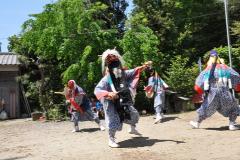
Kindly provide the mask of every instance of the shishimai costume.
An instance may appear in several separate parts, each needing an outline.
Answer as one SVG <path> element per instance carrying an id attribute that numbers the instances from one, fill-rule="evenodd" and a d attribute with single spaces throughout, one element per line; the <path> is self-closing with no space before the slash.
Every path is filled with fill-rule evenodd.
<path id="1" fill-rule="evenodd" d="M 235 130 L 239 128 L 235 125 L 235 121 L 239 113 L 239 108 L 237 103 L 231 91 L 235 90 L 238 91 L 240 90 L 240 77 L 238 73 L 231 68 L 226 65 L 221 63 L 216 51 L 212 50 L 210 53 L 210 58 L 207 65 L 206 69 L 200 73 L 196 80 L 194 89 L 200 94 L 204 94 L 204 98 L 203 102 L 201 106 L 197 111 L 197 117 L 196 121 L 190 121 L 190 125 L 194 128 L 199 128 L 200 123 L 205 119 L 211 116 L 217 111 L 225 117 L 229 117 L 229 130 Z"/>
<path id="2" fill-rule="evenodd" d="M 153 95 L 154 97 L 154 107 L 156 115 L 156 117 L 155 124 L 159 122 L 164 118 L 163 111 L 165 107 L 165 91 L 168 87 L 168 86 L 160 77 L 154 69 L 151 69 L 147 72 L 150 72 L 150 77 L 148 79 L 148 85 L 144 88 L 146 93 L 147 92 L 150 93 L 151 98 Z"/>
<path id="3" fill-rule="evenodd" d="M 100 101 L 103 105 L 104 110 L 105 114 L 106 127 L 108 128 L 109 138 L 109 147 L 118 147 L 118 145 L 115 141 L 115 135 L 116 131 L 120 131 L 122 128 L 123 122 L 130 124 L 131 127 L 129 131 L 130 134 L 139 134 L 136 129 L 136 123 L 138 123 L 139 118 L 139 114 L 137 110 L 133 107 L 134 103 L 133 101 L 136 89 L 137 83 L 139 79 L 140 73 L 144 67 L 144 66 L 129 70 L 124 70 L 122 66 L 123 62 L 122 58 L 119 54 L 115 49 L 111 50 L 107 49 L 102 55 L 102 71 L 104 76 L 97 85 L 94 92 L 96 96 Z"/>
<path id="4" fill-rule="evenodd" d="M 93 121 L 93 120 L 99 125 L 100 129 L 101 130 L 105 130 L 105 129 L 101 123 L 97 115 L 94 114 L 91 109 L 89 100 L 86 95 L 86 94 L 81 87 L 78 86 L 74 80 L 69 80 L 66 88 L 65 89 L 65 96 L 67 100 L 70 104 L 69 109 L 70 114 L 71 112 L 71 120 L 73 121 L 74 125 L 74 130 L 71 132 L 78 132 L 79 130 L 78 121 L 79 123 L 80 117 L 81 116 L 85 116 L 88 120 Z"/>

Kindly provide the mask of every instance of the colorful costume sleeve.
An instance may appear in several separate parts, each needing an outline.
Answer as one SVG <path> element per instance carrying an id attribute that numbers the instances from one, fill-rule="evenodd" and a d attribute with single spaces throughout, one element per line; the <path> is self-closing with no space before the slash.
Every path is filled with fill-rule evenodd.
<path id="1" fill-rule="evenodd" d="M 66 87 L 64 87 L 64 94 L 66 99 L 69 100 L 70 96 L 70 93 L 68 88 Z"/>
<path id="2" fill-rule="evenodd" d="M 199 94 L 202 94 L 204 91 L 203 86 L 204 88 L 204 81 L 206 77 L 205 75 L 206 75 L 209 69 L 206 69 L 200 73 L 195 82 L 194 90 Z"/>
<path id="3" fill-rule="evenodd" d="M 160 83 L 163 85 L 164 89 L 169 88 L 169 87 L 160 77 Z"/>
<path id="4" fill-rule="evenodd" d="M 78 93 L 76 94 L 85 95 L 86 94 L 83 89 L 79 86 L 77 84 L 77 91 Z"/>
<path id="5" fill-rule="evenodd" d="M 150 92 L 153 88 L 156 81 L 154 77 L 153 76 L 148 79 L 148 84 L 145 88 L 144 90 L 147 90 L 145 91 Z M 165 89 L 169 87 L 159 76 L 158 79 L 158 84 L 155 84 L 159 86 L 157 88 L 160 90 Z"/>
<path id="6" fill-rule="evenodd" d="M 96 96 L 98 100 L 100 100 L 104 97 L 107 96 L 110 91 L 109 86 L 107 80 L 107 76 L 106 76 L 102 78 L 100 82 L 99 82 L 95 88 L 94 93 Z"/>
<path id="7" fill-rule="evenodd" d="M 141 69 L 138 67 L 137 68 L 129 70 L 127 70 L 125 71 L 127 80 L 130 84 L 130 86 L 132 89 L 136 89 L 138 82 L 140 78 Z"/>
<path id="8" fill-rule="evenodd" d="M 230 77 L 232 84 L 233 88 L 238 92 L 240 92 L 240 77 L 239 73 L 238 73 L 233 69 L 227 66 L 227 70 L 228 69 L 230 73 Z"/>
<path id="9" fill-rule="evenodd" d="M 231 79 L 231 82 L 234 89 L 239 92 L 240 90 L 240 76 L 236 71 L 224 64 L 217 64 L 215 71 L 215 72 L 219 74 L 215 74 L 215 76 L 220 77 L 226 77 Z M 211 67 L 212 66 L 208 66 L 205 70 L 201 72 L 199 76 L 197 77 L 194 88 L 199 94 L 203 93 L 204 89 L 203 91 L 204 85 L 204 81 L 208 78 L 209 78 Z M 222 75 L 220 74 L 225 73 Z"/>
<path id="10" fill-rule="evenodd" d="M 154 84 L 154 78 L 152 77 L 151 76 L 148 80 L 148 85 L 143 89 L 148 92 L 152 92 Z"/>

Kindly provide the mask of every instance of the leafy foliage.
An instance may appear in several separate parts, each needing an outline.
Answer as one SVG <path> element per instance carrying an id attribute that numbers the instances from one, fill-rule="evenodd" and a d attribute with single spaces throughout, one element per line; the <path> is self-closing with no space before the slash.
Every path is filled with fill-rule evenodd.
<path id="1" fill-rule="evenodd" d="M 239 67 L 240 57 L 240 48 L 232 48 L 231 51 L 232 66 L 235 70 L 240 71 L 240 65 Z M 225 64 L 228 64 L 226 65 L 230 66 L 229 61 L 229 51 L 227 46 L 224 47 L 220 46 L 222 47 L 214 48 L 214 51 L 215 49 L 218 53 L 219 57 L 224 59 Z M 204 57 L 205 57 L 205 61 L 207 61 L 209 57 L 209 52 L 207 52 Z"/>
<path id="2" fill-rule="evenodd" d="M 142 65 L 140 64 L 144 62 L 145 61 L 152 60 L 156 65 L 160 65 L 162 54 L 159 52 L 157 47 L 159 43 L 158 38 L 156 37 L 151 29 L 142 25 L 141 25 L 137 27 L 139 28 L 133 29 L 129 29 L 125 34 L 120 44 L 123 49 L 124 53 L 124 58 L 126 62 L 126 65 L 131 68 L 134 66 Z"/>
<path id="3" fill-rule="evenodd" d="M 224 7 L 223 2 L 218 0 L 198 1 L 190 0 L 186 1 L 178 0 L 173 1 L 171 0 L 146 1 L 140 0 L 135 0 L 133 1 L 136 6 L 132 15 L 133 19 L 133 25 L 139 24 L 143 24 L 152 29 L 158 38 L 160 42 L 158 47 L 159 51 L 164 54 L 163 59 L 165 70 L 173 57 L 180 54 L 190 58 L 189 59 L 190 62 L 195 60 L 204 55 L 208 51 L 217 46 L 226 45 L 227 43 L 225 35 L 226 34 L 225 27 Z M 232 19 L 239 20 L 238 14 L 239 10 L 235 9 L 240 6 L 240 5 L 235 2 L 231 0 L 229 4 L 234 5 L 234 9 L 230 10 Z M 230 25 L 231 25 L 233 21 L 230 21 Z M 235 39 L 233 39 L 233 43 L 235 43 Z"/>
<path id="4" fill-rule="evenodd" d="M 107 1 L 102 1 L 66 0 L 60 0 L 55 3 L 46 5 L 44 11 L 38 14 L 32 14 L 30 19 L 25 22 L 22 27 L 23 29 L 22 33 L 18 36 L 11 36 L 9 50 L 14 51 L 25 57 L 25 61 L 21 61 L 26 65 L 22 72 L 30 75 L 26 77 L 22 77 L 22 81 L 27 81 L 25 86 L 29 92 L 29 96 L 33 98 L 36 102 L 40 101 L 40 106 L 46 111 L 48 110 L 50 101 L 55 98 L 49 92 L 55 91 L 63 89 L 63 84 L 70 79 L 74 79 L 88 92 L 92 92 L 96 83 L 101 79 L 100 64 L 98 59 L 98 55 L 108 48 L 118 47 L 118 39 L 120 36 L 124 26 L 123 24 L 126 17 L 122 14 L 127 5 L 126 1 L 112 1 L 112 4 Z M 33 93 L 30 89 L 34 87 L 36 88 Z M 110 21 L 114 18 L 114 22 Z M 35 84 L 39 82 L 39 86 Z"/>
<path id="5" fill-rule="evenodd" d="M 41 107 L 44 111 L 48 112 L 52 101 L 58 103 L 64 100 L 54 96 L 53 91 L 59 91 L 63 90 L 63 86 L 69 79 L 73 79 L 88 93 L 92 93 L 94 88 L 102 76 L 99 56 L 107 49 L 116 47 L 122 54 L 126 63 L 129 68 L 133 68 L 141 64 L 145 61 L 152 60 L 157 71 L 170 86 L 173 89 L 183 95 L 191 96 L 193 84 L 198 73 L 198 68 L 195 63 L 199 57 L 205 57 L 209 50 L 215 48 L 228 64 L 228 54 L 226 37 L 223 1 L 218 0 L 198 1 L 190 0 L 186 1 L 178 0 L 161 0 L 153 1 L 133 0 L 135 7 L 128 20 L 124 12 L 128 4 L 126 0 L 70 0 L 60 0 L 55 3 L 46 5 L 43 12 L 38 14 L 32 14 L 28 20 L 22 24 L 22 32 L 9 38 L 10 43 L 9 50 L 20 54 L 23 65 L 21 69 L 22 76 L 19 78 L 26 90 L 26 94 L 32 106 Z M 240 58 L 239 43 L 240 3 L 236 0 L 229 0 L 230 23 L 232 34 L 231 40 L 234 47 L 232 55 L 233 65 L 235 69 L 240 70 L 239 65 L 239 56 Z M 136 104 L 141 105 L 148 105 L 148 103 L 143 103 L 143 94 L 142 89 L 145 78 L 143 75 L 143 81 L 141 81 L 139 94 L 136 99 Z"/>
<path id="6" fill-rule="evenodd" d="M 191 68 L 186 67 L 189 60 L 189 58 L 185 58 L 181 56 L 176 56 L 175 58 L 171 60 L 171 64 L 167 72 L 168 74 L 168 76 L 166 78 L 167 83 L 173 90 L 178 92 L 180 95 L 189 96 L 193 95 L 193 88 L 195 80 L 198 74 L 199 74 L 198 67 L 195 65 Z"/>

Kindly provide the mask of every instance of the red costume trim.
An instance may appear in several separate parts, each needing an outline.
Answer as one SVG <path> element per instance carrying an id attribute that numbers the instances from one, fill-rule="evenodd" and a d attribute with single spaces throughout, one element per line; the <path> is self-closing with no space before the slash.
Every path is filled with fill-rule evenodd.
<path id="1" fill-rule="evenodd" d="M 75 109 L 81 113 L 83 113 L 83 111 L 81 107 L 75 102 L 73 98 L 71 98 L 69 99 L 71 104 Z"/>
<path id="2" fill-rule="evenodd" d="M 238 92 L 240 92 L 240 84 L 237 84 L 235 87 L 235 91 Z"/>
<path id="3" fill-rule="evenodd" d="M 195 91 L 200 94 L 203 94 L 204 90 L 203 92 L 202 88 L 197 85 L 195 85 L 194 88 Z"/>

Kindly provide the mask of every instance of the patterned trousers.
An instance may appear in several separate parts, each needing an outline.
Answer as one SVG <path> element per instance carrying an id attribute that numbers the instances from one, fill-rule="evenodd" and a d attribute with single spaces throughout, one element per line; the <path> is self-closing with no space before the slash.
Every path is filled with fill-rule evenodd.
<path id="1" fill-rule="evenodd" d="M 229 117 L 230 122 L 234 122 L 236 119 L 238 115 L 238 109 L 239 111 L 238 105 L 235 99 L 227 87 L 212 87 L 208 95 L 204 100 L 201 106 L 197 111 L 198 115 L 197 120 L 199 123 L 203 121 L 205 119 L 211 116 L 217 111 L 225 117 Z"/>

